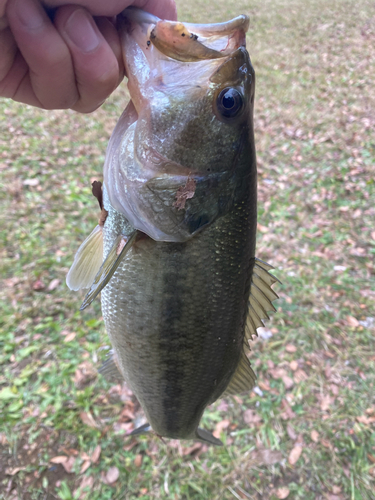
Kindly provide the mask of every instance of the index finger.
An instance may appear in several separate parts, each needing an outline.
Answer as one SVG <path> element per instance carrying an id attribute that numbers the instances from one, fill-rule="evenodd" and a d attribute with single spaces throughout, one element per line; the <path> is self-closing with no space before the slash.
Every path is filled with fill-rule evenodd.
<path id="1" fill-rule="evenodd" d="M 174 0 L 113 0 L 109 2 L 103 2 L 103 0 L 75 0 L 73 4 L 85 7 L 92 15 L 99 16 L 113 16 L 118 14 L 126 8 L 130 6 L 135 6 L 147 11 L 163 19 L 176 20 L 177 16 L 176 5 Z M 43 3 L 48 7 L 56 7 L 61 6 L 67 3 L 67 0 L 43 0 Z"/>
<path id="2" fill-rule="evenodd" d="M 0 0 L 0 31 L 4 29 L 8 26 L 8 22 L 6 16 L 5 18 L 5 13 L 7 0 Z"/>

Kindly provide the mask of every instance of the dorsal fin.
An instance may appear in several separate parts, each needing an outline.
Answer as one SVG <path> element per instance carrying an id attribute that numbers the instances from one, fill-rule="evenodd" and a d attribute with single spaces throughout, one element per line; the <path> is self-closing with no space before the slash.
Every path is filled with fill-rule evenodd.
<path id="1" fill-rule="evenodd" d="M 256 376 L 251 367 L 250 362 L 246 355 L 244 351 L 242 351 L 239 362 L 237 368 L 230 381 L 227 387 L 222 396 L 223 397 L 230 395 L 234 395 L 249 391 L 253 388 L 255 384 Z"/>
<path id="2" fill-rule="evenodd" d="M 251 279 L 251 285 L 248 309 L 248 314 L 245 331 L 245 336 L 247 340 L 252 340 L 252 335 L 257 335 L 256 330 L 260 327 L 264 327 L 262 319 L 269 319 L 267 311 L 277 311 L 271 302 L 279 297 L 272 289 L 271 286 L 277 282 L 282 283 L 268 271 L 272 269 L 272 266 L 256 258 Z"/>
<path id="3" fill-rule="evenodd" d="M 76 291 L 85 288 L 89 288 L 92 284 L 103 260 L 103 235 L 102 228 L 98 225 L 85 240 L 81 245 L 76 253 L 73 263 L 67 275 L 66 280 L 67 286 L 72 290 Z"/>

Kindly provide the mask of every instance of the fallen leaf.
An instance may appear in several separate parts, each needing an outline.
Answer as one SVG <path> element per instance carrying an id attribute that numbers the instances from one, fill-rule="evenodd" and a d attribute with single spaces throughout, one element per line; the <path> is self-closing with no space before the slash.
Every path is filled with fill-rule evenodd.
<path id="1" fill-rule="evenodd" d="M 32 289 L 35 291 L 40 291 L 45 289 L 45 285 L 41 279 L 37 279 L 32 285 Z"/>
<path id="2" fill-rule="evenodd" d="M 284 384 L 286 389 L 289 390 L 294 387 L 294 383 L 293 379 L 288 376 L 284 376 L 283 375 L 282 380 Z"/>
<path id="3" fill-rule="evenodd" d="M 271 465 L 275 464 L 279 462 L 283 459 L 282 453 L 281 452 L 268 449 L 261 449 L 252 453 L 251 457 L 257 465 Z"/>
<path id="4" fill-rule="evenodd" d="M 18 473 L 18 472 L 26 469 L 26 467 L 17 467 L 15 468 L 9 467 L 5 469 L 5 473 L 6 475 L 10 475 L 12 476 Z"/>
<path id="5" fill-rule="evenodd" d="M 359 322 L 355 317 L 351 316 L 347 316 L 346 319 L 347 324 L 352 327 L 357 327 L 359 326 Z"/>
<path id="6" fill-rule="evenodd" d="M 101 446 L 99 445 L 97 445 L 91 455 L 91 460 L 93 463 L 97 463 L 99 459 L 101 452 Z"/>
<path id="7" fill-rule="evenodd" d="M 47 288 L 48 291 L 52 291 L 56 289 L 59 285 L 60 284 L 60 280 L 58 279 L 53 279 L 49 284 Z"/>
<path id="8" fill-rule="evenodd" d="M 299 366 L 297 361 L 296 360 L 292 360 L 290 363 L 290 365 L 289 365 L 292 371 L 296 371 L 298 369 L 298 365 Z"/>
<path id="9" fill-rule="evenodd" d="M 66 456 L 56 456 L 50 459 L 51 464 L 52 463 L 57 464 L 61 464 L 67 461 L 68 459 L 68 457 Z"/>
<path id="10" fill-rule="evenodd" d="M 39 185 L 39 179 L 35 178 L 31 178 L 33 179 L 27 179 L 23 181 L 23 185 L 28 186 L 34 187 L 38 185 Z"/>
<path id="11" fill-rule="evenodd" d="M 94 483 L 94 478 L 91 476 L 84 476 L 79 486 L 79 491 L 80 489 L 81 494 L 79 498 L 83 500 L 85 499 L 86 500 L 87 498 L 87 492 L 91 491 L 93 487 Z M 85 490 L 86 489 L 85 493 L 83 490 Z"/>
<path id="12" fill-rule="evenodd" d="M 119 469 L 115 466 L 109 468 L 105 476 L 105 477 L 107 484 L 112 484 L 116 482 L 119 477 Z"/>
<path id="13" fill-rule="evenodd" d="M 220 438 L 220 436 L 221 432 L 229 426 L 230 422 L 229 420 L 222 420 L 216 424 L 213 434 L 216 438 Z"/>
<path id="14" fill-rule="evenodd" d="M 76 333 L 74 332 L 70 332 L 72 333 L 67 334 L 65 338 L 64 337 L 64 342 L 69 342 L 73 340 L 76 336 Z"/>
<path id="15" fill-rule="evenodd" d="M 319 434 L 316 430 L 312 430 L 310 436 L 313 442 L 317 443 L 319 439 Z"/>
<path id="16" fill-rule="evenodd" d="M 91 414 L 92 413 L 80 412 L 80 417 L 83 423 L 93 428 L 98 428 L 99 426 L 96 422 Z"/>
<path id="17" fill-rule="evenodd" d="M 290 439 L 295 440 L 297 439 L 297 435 L 293 427 L 288 423 L 287 428 L 287 432 Z"/>
<path id="18" fill-rule="evenodd" d="M 321 397 L 321 401 L 320 406 L 322 411 L 328 411 L 333 401 L 331 397 L 328 395 Z"/>
<path id="19" fill-rule="evenodd" d="M 282 404 L 284 411 L 281 416 L 284 420 L 296 418 L 294 417 L 296 416 L 291 407 L 286 399 L 282 399 Z"/>
<path id="20" fill-rule="evenodd" d="M 293 447 L 290 453 L 288 458 L 288 462 L 292 465 L 295 465 L 296 463 L 299 459 L 302 453 L 303 448 L 299 445 L 295 445 L 297 446 Z"/>
<path id="21" fill-rule="evenodd" d="M 308 376 L 305 371 L 301 369 L 297 369 L 294 373 L 293 378 L 296 384 L 300 384 L 299 383 L 308 379 Z"/>
<path id="22" fill-rule="evenodd" d="M 245 423 L 249 425 L 252 424 L 256 424 L 261 422 L 263 420 L 262 419 L 255 411 L 251 409 L 246 409 L 243 415 L 243 416 Z"/>
<path id="23" fill-rule="evenodd" d="M 70 456 L 67 461 L 62 462 L 61 464 L 64 468 L 67 473 L 71 473 L 73 469 L 76 459 L 74 456 Z"/>
<path id="24" fill-rule="evenodd" d="M 141 454 L 137 454 L 135 457 L 134 461 L 134 465 L 139 468 L 140 466 L 141 468 L 143 457 Z"/>
<path id="25" fill-rule="evenodd" d="M 341 491 L 341 487 L 334 485 L 332 488 L 332 493 L 337 494 L 339 494 Z"/>
<path id="26" fill-rule="evenodd" d="M 184 456 L 188 455 L 192 455 L 195 456 L 201 454 L 198 452 L 202 452 L 202 448 L 206 446 L 204 444 L 200 442 L 197 442 L 193 444 L 193 445 L 186 448 L 182 448 L 182 450 L 181 454 Z"/>
<path id="27" fill-rule="evenodd" d="M 276 494 L 277 498 L 282 500 L 287 498 L 288 497 L 290 492 L 289 488 L 285 487 L 281 487 L 276 490 Z"/>
<path id="28" fill-rule="evenodd" d="M 90 466 L 91 465 L 91 461 L 89 460 L 85 460 L 87 461 L 84 461 L 81 467 L 80 472 L 81 474 L 85 472 Z"/>
<path id="29" fill-rule="evenodd" d="M 297 347 L 295 345 L 291 344 L 287 344 L 285 347 L 285 350 L 289 353 L 295 353 L 297 351 Z"/>

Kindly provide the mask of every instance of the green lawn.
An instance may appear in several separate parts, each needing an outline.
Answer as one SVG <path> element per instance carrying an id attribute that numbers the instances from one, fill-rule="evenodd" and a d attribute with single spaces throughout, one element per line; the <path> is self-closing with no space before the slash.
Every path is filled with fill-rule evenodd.
<path id="1" fill-rule="evenodd" d="M 257 76 L 255 120 L 259 170 L 259 206 L 258 257 L 273 264 L 283 285 L 278 287 L 278 309 L 252 346 L 251 359 L 258 375 L 258 388 L 250 394 L 217 402 L 204 415 L 202 426 L 217 430 L 226 446 L 212 449 L 195 443 L 163 442 L 153 435 L 131 439 L 123 435 L 139 421 L 140 408 L 130 391 L 116 381 L 108 383 L 96 371 L 107 354 L 108 345 L 98 300 L 81 314 L 79 308 L 83 295 L 69 292 L 64 278 L 80 243 L 97 223 L 97 204 L 90 191 L 91 180 L 100 179 L 107 140 L 128 99 L 124 83 L 98 111 L 88 116 L 66 111 L 45 112 L 4 100 L 0 101 L 1 278 L 0 303 L 0 498 L 6 500 L 136 499 L 248 499 L 359 500 L 375 498 L 375 288 L 374 265 L 375 243 L 375 102 L 375 10 L 373 2 L 362 0 L 272 0 L 179 1 L 179 19 L 198 22 L 223 21 L 242 13 L 251 15 L 248 45 Z"/>

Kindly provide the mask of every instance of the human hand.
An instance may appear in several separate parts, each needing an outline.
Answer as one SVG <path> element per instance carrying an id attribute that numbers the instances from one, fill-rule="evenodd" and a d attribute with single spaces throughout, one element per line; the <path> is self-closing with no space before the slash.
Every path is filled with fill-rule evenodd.
<path id="1" fill-rule="evenodd" d="M 75 0 L 77 5 L 64 5 L 68 0 L 49 0 L 43 4 L 55 8 L 53 22 L 48 16 L 40 0 L 0 0 L 0 96 L 46 109 L 71 109 L 81 112 L 91 112 L 101 105 L 122 80 L 124 73 L 124 68 L 121 53 L 120 39 L 116 29 L 115 16 L 130 5 L 134 5 L 165 19 L 176 19 L 176 9 L 174 0 L 114 0 L 106 2 L 102 0 Z"/>

